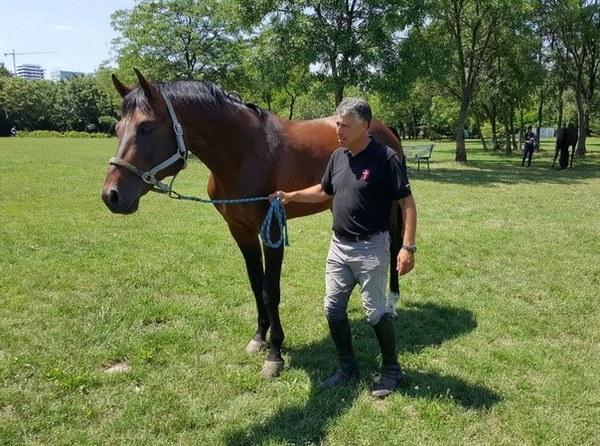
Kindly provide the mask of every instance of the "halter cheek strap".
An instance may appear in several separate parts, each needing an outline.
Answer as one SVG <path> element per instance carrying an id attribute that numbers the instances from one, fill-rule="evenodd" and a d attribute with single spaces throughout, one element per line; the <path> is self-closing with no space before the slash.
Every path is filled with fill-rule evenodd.
<path id="1" fill-rule="evenodd" d="M 170 185 L 161 182 L 155 178 L 156 174 L 180 160 L 183 160 L 183 169 L 187 168 L 188 156 L 188 152 L 185 146 L 185 142 L 183 136 L 183 129 L 177 119 L 175 112 L 171 103 L 165 94 L 161 92 L 167 107 L 170 117 L 172 121 L 178 149 L 176 153 L 169 158 L 148 171 L 143 171 L 122 159 L 114 157 L 109 160 L 109 164 L 121 167 L 138 176 L 145 182 L 154 186 L 153 191 L 163 193 L 171 193 L 172 181 Z"/>

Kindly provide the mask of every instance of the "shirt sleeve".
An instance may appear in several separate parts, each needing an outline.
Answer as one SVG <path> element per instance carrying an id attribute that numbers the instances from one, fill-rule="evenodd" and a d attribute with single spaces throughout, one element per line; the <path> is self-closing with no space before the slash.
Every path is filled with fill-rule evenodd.
<path id="1" fill-rule="evenodd" d="M 411 195 L 411 191 L 406 169 L 406 167 L 402 164 L 398 155 L 394 154 L 388 161 L 388 185 L 390 188 L 393 198 L 397 200 Z"/>
<path id="2" fill-rule="evenodd" d="M 332 182 L 333 170 L 333 156 L 331 156 L 329 160 L 328 164 L 321 181 L 321 185 L 325 193 L 330 196 L 333 196 L 333 186 Z"/>

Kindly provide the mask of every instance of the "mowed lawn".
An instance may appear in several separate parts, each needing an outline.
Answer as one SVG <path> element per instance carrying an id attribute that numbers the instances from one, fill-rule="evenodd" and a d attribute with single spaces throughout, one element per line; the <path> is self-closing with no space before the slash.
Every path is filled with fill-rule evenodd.
<path id="1" fill-rule="evenodd" d="M 483 151 L 477 141 L 468 142 L 469 164 L 455 164 L 453 143 L 435 143 L 430 173 L 410 162 L 409 174 L 419 210 L 417 268 L 401 281 L 401 301 L 397 329 L 400 359 L 406 370 L 407 385 L 384 401 L 372 399 L 369 390 L 380 364 L 374 334 L 366 322 L 357 295 L 352 298 L 350 317 L 363 378 L 358 385 L 322 391 L 317 384 L 337 367 L 323 312 L 324 264 L 330 233 L 330 213 L 289 221 L 290 247 L 286 248 L 282 281 L 281 315 L 285 332 L 285 368 L 279 379 L 263 380 L 258 375 L 265 355 L 248 356 L 243 350 L 256 329 L 256 314 L 242 259 L 220 216 L 210 205 L 177 201 L 153 193 L 144 197 L 136 215 L 111 215 L 98 195 L 109 159 L 118 147 L 115 139 L 50 139 L 0 138 L 0 445 L 523 445 L 598 445 L 600 420 L 600 140 L 589 140 L 589 155 L 564 172 L 551 169 L 552 140 L 542 142 L 546 153 L 536 153 L 531 168 L 521 168 L 519 157 Z M 178 192 L 205 197 L 207 170 L 196 160 L 175 182 Z"/>

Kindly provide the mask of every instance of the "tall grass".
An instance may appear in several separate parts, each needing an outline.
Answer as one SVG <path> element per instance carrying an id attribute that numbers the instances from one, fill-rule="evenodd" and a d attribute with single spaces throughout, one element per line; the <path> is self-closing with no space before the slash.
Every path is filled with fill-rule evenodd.
<path id="1" fill-rule="evenodd" d="M 281 313 L 285 332 L 285 371 L 276 380 L 262 381 L 258 373 L 265 355 L 247 356 L 243 348 L 255 331 L 255 310 L 241 257 L 220 216 L 211 206 L 177 201 L 151 194 L 144 197 L 136 215 L 111 215 L 98 196 L 108 160 L 114 153 L 117 140 L 4 138 L 0 146 L 0 445 L 172 444 L 349 445 L 415 444 L 442 445 L 598 445 L 597 429 L 600 418 L 600 320 L 599 311 L 600 156 L 597 139 L 590 142 L 590 154 L 567 171 L 551 170 L 551 153 L 535 153 L 532 168 L 521 168 L 520 157 L 483 152 L 475 141 L 468 144 L 469 165 L 455 165 L 452 143 L 436 143 L 429 173 L 410 165 L 410 176 L 419 211 L 417 267 L 401 281 L 402 296 L 397 327 L 400 359 L 406 370 L 407 385 L 384 401 L 371 399 L 369 389 L 379 363 L 374 335 L 355 295 L 350 308 L 356 351 L 364 376 L 357 386 L 319 392 L 315 385 L 337 366 L 322 310 L 324 263 L 330 230 L 329 213 L 289 221 L 291 244 L 284 257 Z M 205 196 L 206 169 L 195 161 L 177 180 L 178 192 Z M 129 368 L 112 374 L 116 366 Z"/>

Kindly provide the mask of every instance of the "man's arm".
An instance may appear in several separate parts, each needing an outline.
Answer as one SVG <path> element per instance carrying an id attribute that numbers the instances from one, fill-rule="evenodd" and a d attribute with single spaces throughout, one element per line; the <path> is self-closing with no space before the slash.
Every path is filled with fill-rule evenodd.
<path id="1" fill-rule="evenodd" d="M 412 195 L 413 194 L 398 200 L 399 206 L 400 204 L 404 226 L 403 245 L 410 246 L 416 246 L 416 236 L 417 214 L 416 204 Z M 397 270 L 399 275 L 403 275 L 411 271 L 414 266 L 414 253 L 406 249 L 400 249 L 397 259 Z"/>
<path id="2" fill-rule="evenodd" d="M 291 202 L 310 203 L 319 203 L 331 198 L 324 190 L 321 184 L 316 184 L 316 185 L 303 189 L 290 192 L 277 191 L 269 195 L 269 200 L 271 201 L 276 198 L 280 198 L 282 204 L 284 205 Z"/>

